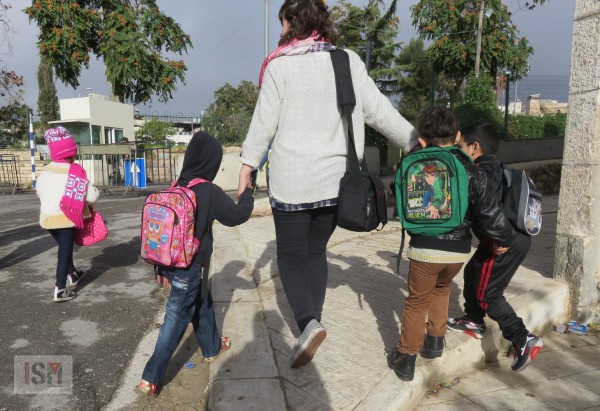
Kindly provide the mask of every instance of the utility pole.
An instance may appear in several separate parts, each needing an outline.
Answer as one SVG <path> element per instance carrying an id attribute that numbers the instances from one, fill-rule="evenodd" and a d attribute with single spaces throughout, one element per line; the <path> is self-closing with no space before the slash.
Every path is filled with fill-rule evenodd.
<path id="1" fill-rule="evenodd" d="M 368 73 L 370 69 L 371 53 L 371 44 L 372 44 L 370 39 L 367 40 L 365 55 L 365 65 L 367 73 Z"/>
<path id="2" fill-rule="evenodd" d="M 35 142 L 34 137 L 33 126 L 32 113 L 29 113 L 29 134 L 30 150 L 31 172 L 32 186 L 35 190 L 36 186 L 36 182 L 35 163 Z"/>
<path id="3" fill-rule="evenodd" d="M 482 0 L 480 4 L 477 35 L 476 59 L 475 68 L 475 77 L 479 77 L 480 64 L 481 48 L 482 38 L 483 22 L 483 18 L 485 7 L 485 0 Z"/>
<path id="4" fill-rule="evenodd" d="M 265 4 L 264 17 L 265 25 L 264 32 L 265 30 L 264 39 L 264 50 L 265 58 L 268 56 L 269 52 L 269 40 L 268 42 L 269 34 L 269 21 L 268 23 L 269 15 L 268 9 L 269 7 L 269 0 L 265 0 Z"/>

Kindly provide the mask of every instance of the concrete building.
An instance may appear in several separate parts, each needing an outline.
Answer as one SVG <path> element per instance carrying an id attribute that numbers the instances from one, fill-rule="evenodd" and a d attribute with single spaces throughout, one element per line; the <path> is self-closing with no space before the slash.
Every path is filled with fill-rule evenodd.
<path id="1" fill-rule="evenodd" d="M 89 94 L 88 96 L 68 99 L 59 99 L 60 120 L 48 122 L 52 124 L 65 126 L 70 131 L 76 141 L 82 145 L 116 144 L 124 139 L 135 141 L 133 105 L 112 101 L 106 96 L 95 94 Z"/>

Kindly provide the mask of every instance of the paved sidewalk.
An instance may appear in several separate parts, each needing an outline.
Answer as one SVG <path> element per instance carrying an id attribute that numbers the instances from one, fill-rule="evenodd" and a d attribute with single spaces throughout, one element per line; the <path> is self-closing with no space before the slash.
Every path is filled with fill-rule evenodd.
<path id="1" fill-rule="evenodd" d="M 406 291 L 407 261 L 402 264 L 400 277 L 394 274 L 396 256 L 401 231 L 398 222 L 390 222 L 383 231 L 364 234 L 337 229 L 328 245 L 329 283 L 323 317 L 328 336 L 311 363 L 297 370 L 289 368 L 291 350 L 298 333 L 277 272 L 274 232 L 272 217 L 253 218 L 238 228 L 215 227 L 216 248 L 214 258 L 214 293 L 218 308 L 218 317 L 223 333 L 232 336 L 234 343 L 231 350 L 210 367 L 209 410 L 253 409 L 336 410 L 413 409 L 419 405 L 424 394 L 436 383 L 472 372 L 505 351 L 509 344 L 502 339 L 497 326 L 491 324 L 484 340 L 475 340 L 465 335 L 453 333 L 447 336 L 447 346 L 443 357 L 434 361 L 419 359 L 414 382 L 401 382 L 387 366 L 386 356 L 398 339 L 399 323 Z M 540 333 L 564 318 L 568 291 L 566 285 L 551 279 L 553 268 L 557 198 L 545 198 L 544 232 L 534 239 L 530 254 L 507 290 L 506 295 L 532 332 Z M 450 315 L 460 315 L 462 304 L 462 279 L 459 274 L 451 294 Z M 536 373 L 525 371 L 517 377 L 524 384 L 535 381 Z"/>
<path id="2" fill-rule="evenodd" d="M 513 359 L 500 355 L 498 363 L 488 364 L 484 369 L 449 382 L 457 384 L 447 388 L 437 386 L 425 395 L 416 411 L 440 411 L 459 410 L 463 411 L 500 410 L 600 410 L 600 339 L 597 334 L 584 336 L 578 336 L 571 334 L 560 334 L 554 331 L 549 331 L 543 335 L 545 343 L 543 350 L 531 365 L 522 373 L 516 374 L 509 368 Z"/>
<path id="3" fill-rule="evenodd" d="M 257 217 L 240 227 L 230 228 L 215 224 L 215 251 L 212 265 L 213 293 L 217 308 L 217 320 L 222 333 L 232 338 L 232 348 L 209 367 L 209 387 L 199 374 L 187 373 L 185 389 L 195 385 L 197 391 L 207 390 L 209 410 L 407 410 L 502 409 L 548 409 L 577 410 L 600 406 L 600 340 L 594 336 L 561 335 L 551 330 L 552 324 L 567 320 L 564 316 L 568 292 L 567 285 L 551 279 L 553 269 L 557 198 L 548 196 L 545 200 L 544 230 L 534 240 L 530 253 L 506 292 L 506 296 L 533 333 L 542 333 L 548 344 L 527 371 L 517 374 L 510 371 L 510 360 L 503 356 L 509 344 L 502 338 L 496 325 L 489 321 L 485 339 L 477 340 L 458 333 L 448 333 L 444 355 L 436 360 L 418 359 L 415 379 L 409 383 L 400 381 L 387 366 L 386 355 L 396 344 L 406 288 L 408 262 L 404 259 L 399 277 L 395 273 L 395 259 L 400 239 L 400 225 L 393 221 L 381 232 L 355 233 L 337 229 L 328 247 L 329 281 L 323 319 L 328 335 L 312 362 L 296 371 L 289 367 L 291 350 L 298 332 L 277 272 L 274 230 L 272 217 Z M 161 394 L 161 404 L 176 404 L 175 409 L 203 409 L 205 400 L 191 395 L 183 401 L 179 389 L 170 389 L 167 385 Z M 450 316 L 462 314 L 462 276 L 458 275 L 452 289 L 450 307 Z M 448 381 L 461 382 L 434 395 L 431 388 Z"/>

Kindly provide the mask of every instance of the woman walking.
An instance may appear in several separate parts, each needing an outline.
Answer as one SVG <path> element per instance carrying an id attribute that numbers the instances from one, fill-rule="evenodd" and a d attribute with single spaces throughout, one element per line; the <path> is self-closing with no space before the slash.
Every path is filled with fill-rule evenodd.
<path id="1" fill-rule="evenodd" d="M 327 334 L 321 322 L 327 282 L 326 246 L 336 226 L 337 200 L 340 180 L 345 171 L 348 153 L 345 126 L 338 108 L 333 66 L 328 52 L 335 49 L 336 34 L 328 9 L 323 0 L 285 0 L 279 12 L 282 29 L 279 47 L 269 54 L 262 66 L 259 79 L 260 93 L 248 134 L 243 145 L 239 186 L 239 195 L 246 189 L 253 168 L 259 164 L 272 140 L 269 176 L 269 196 L 275 222 L 278 267 L 285 292 L 301 334 L 293 348 L 291 367 L 300 367 L 311 361 L 317 349 Z M 417 145 L 416 135 L 411 139 L 413 128 L 380 92 L 357 54 L 348 50 L 353 84 L 356 96 L 356 106 L 353 113 L 354 133 L 359 159 L 364 155 L 364 122 L 404 149 Z"/>

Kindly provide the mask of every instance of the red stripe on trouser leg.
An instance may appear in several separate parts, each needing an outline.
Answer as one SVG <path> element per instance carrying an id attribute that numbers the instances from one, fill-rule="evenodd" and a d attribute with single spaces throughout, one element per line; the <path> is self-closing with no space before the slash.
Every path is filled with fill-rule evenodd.
<path id="1" fill-rule="evenodd" d="M 492 256 L 486 259 L 482 269 L 477 296 L 478 301 L 481 308 L 487 311 L 488 305 L 484 300 L 485 294 L 489 281 L 491 274 L 492 269 L 495 258 L 495 256 Z"/>

